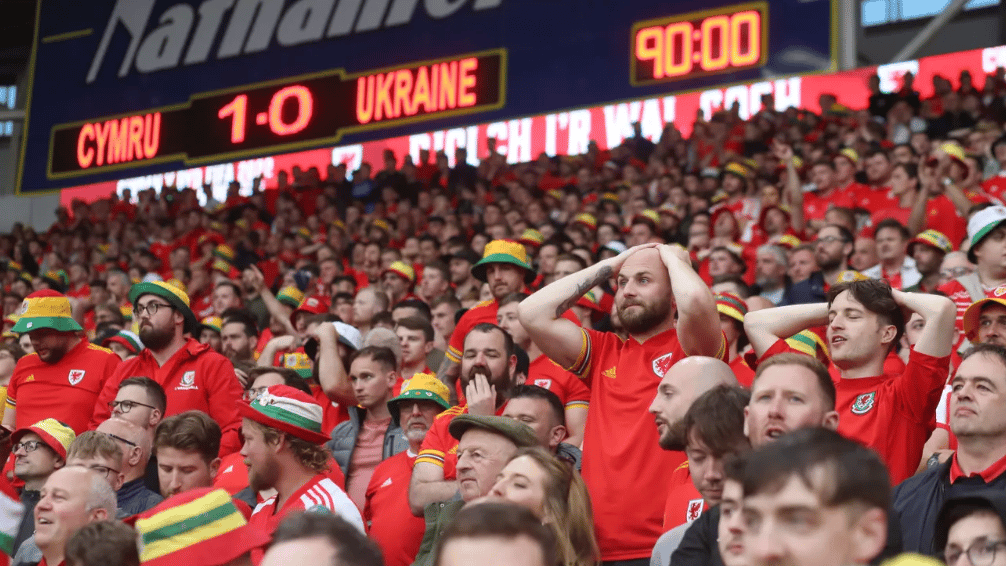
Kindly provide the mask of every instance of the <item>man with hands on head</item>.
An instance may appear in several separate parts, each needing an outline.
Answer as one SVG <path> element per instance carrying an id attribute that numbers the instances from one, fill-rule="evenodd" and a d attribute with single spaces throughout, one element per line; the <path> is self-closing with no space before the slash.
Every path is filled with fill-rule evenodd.
<path id="1" fill-rule="evenodd" d="M 660 436 L 647 410 L 654 392 L 667 370 L 685 356 L 697 355 L 723 358 L 726 350 L 713 295 L 692 267 L 687 252 L 680 247 L 650 243 L 638 246 L 550 284 L 520 303 L 520 322 L 545 355 L 586 381 L 591 390 L 590 414 L 585 428 L 583 473 L 594 507 L 598 538 L 604 562 L 647 563 L 654 544 L 662 532 L 664 504 L 668 493 L 669 473 L 685 460 L 680 452 L 654 450 Z M 613 276 L 617 281 L 615 304 L 618 316 L 630 337 L 624 342 L 615 334 L 586 330 L 562 319 L 562 314 L 587 291 Z M 647 486 L 647 490 L 627 490 L 628 483 Z"/>
<path id="2" fill-rule="evenodd" d="M 828 289 L 828 303 L 796 305 L 749 313 L 745 318 L 745 327 L 759 361 L 788 350 L 785 339 L 804 329 L 827 325 L 826 335 L 831 358 L 841 377 L 836 386 L 836 409 L 839 415 L 838 432 L 877 451 L 887 464 L 893 482 L 899 482 L 912 475 L 916 469 L 924 446 L 935 424 L 934 416 L 949 369 L 955 313 L 954 304 L 944 296 L 894 291 L 884 280 L 842 282 Z M 884 361 L 904 332 L 906 311 L 918 313 L 926 321 L 904 372 L 895 376 L 883 374 Z"/>

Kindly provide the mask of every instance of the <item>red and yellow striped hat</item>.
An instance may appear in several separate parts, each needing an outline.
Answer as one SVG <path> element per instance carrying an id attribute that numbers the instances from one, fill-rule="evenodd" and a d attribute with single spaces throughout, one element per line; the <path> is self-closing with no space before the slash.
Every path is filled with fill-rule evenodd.
<path id="1" fill-rule="evenodd" d="M 740 322 L 744 322 L 744 316 L 748 313 L 748 308 L 745 301 L 735 294 L 729 293 L 723 293 L 715 295 L 717 311 L 721 314 L 727 316 Z"/>
<path id="2" fill-rule="evenodd" d="M 908 243 L 908 254 L 913 255 L 913 244 L 924 244 L 943 252 L 945 254 L 953 251 L 953 246 L 948 237 L 938 230 L 929 229 L 920 233 Z"/>
<path id="3" fill-rule="evenodd" d="M 410 284 L 415 283 L 416 277 L 414 268 L 410 265 L 401 261 L 393 261 L 381 274 L 382 278 L 386 273 L 393 273 L 409 281 Z"/>
<path id="4" fill-rule="evenodd" d="M 175 495 L 137 516 L 134 526 L 139 536 L 139 556 L 141 564 L 153 566 L 172 566 L 179 564 L 198 566 L 216 566 L 229 563 L 256 548 L 262 547 L 269 543 L 271 536 L 257 526 L 249 524 L 225 490 L 218 488 L 198 488 Z"/>

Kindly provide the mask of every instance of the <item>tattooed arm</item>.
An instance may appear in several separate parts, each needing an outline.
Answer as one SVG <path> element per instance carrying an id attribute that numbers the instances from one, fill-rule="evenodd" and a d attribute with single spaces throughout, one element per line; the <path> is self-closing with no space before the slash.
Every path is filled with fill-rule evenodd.
<path id="1" fill-rule="evenodd" d="M 636 251 L 645 247 L 655 247 L 654 243 L 628 249 L 618 256 L 603 261 L 554 282 L 524 300 L 519 306 L 519 317 L 522 325 L 536 345 L 550 358 L 562 367 L 570 367 L 575 363 L 582 345 L 581 328 L 561 316 L 589 290 L 616 273 L 627 258 Z"/>

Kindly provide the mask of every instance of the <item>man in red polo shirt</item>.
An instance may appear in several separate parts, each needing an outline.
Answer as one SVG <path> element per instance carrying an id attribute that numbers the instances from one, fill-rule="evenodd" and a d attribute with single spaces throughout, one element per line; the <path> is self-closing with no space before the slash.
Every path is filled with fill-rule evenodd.
<path id="1" fill-rule="evenodd" d="M 643 244 L 552 283 L 520 304 L 520 323 L 548 357 L 584 379 L 591 389 L 590 409 L 585 430 L 582 470 L 594 507 L 596 529 L 603 560 L 647 564 L 653 545 L 662 532 L 664 504 L 668 494 L 670 472 L 685 459 L 680 452 L 653 450 L 660 435 L 646 409 L 664 374 L 679 360 L 690 354 L 723 358 L 726 350 L 713 295 L 692 268 L 687 252 L 676 246 Z M 620 320 L 630 336 L 624 342 L 615 334 L 583 329 L 561 319 L 564 311 L 589 289 L 613 276 L 617 279 L 615 302 Z M 646 486 L 646 489 L 633 489 L 629 486 Z"/>
<path id="2" fill-rule="evenodd" d="M 108 349 L 92 344 L 81 336 L 82 328 L 71 316 L 71 306 L 66 296 L 51 290 L 42 290 L 29 295 L 22 304 L 20 317 L 12 329 L 14 332 L 27 334 L 36 352 L 19 359 L 9 383 L 2 425 L 9 430 L 21 429 L 50 417 L 65 423 L 78 434 L 87 430 L 89 416 L 103 387 L 120 362 L 119 357 Z"/>
<path id="3" fill-rule="evenodd" d="M 501 415 L 514 384 L 514 376 L 517 360 L 514 343 L 510 335 L 494 324 L 480 323 L 469 332 L 464 341 L 461 365 L 461 384 L 464 388 L 467 404 L 453 407 L 438 415 L 424 441 L 414 466 L 409 493 L 409 505 L 414 515 L 421 516 L 425 507 L 432 503 L 449 500 L 457 493 L 456 470 L 458 441 L 450 434 L 448 427 L 453 418 L 460 414 Z"/>
<path id="4" fill-rule="evenodd" d="M 425 519 L 413 515 L 408 506 L 408 490 L 414 463 L 424 440 L 438 413 L 449 408 L 449 392 L 446 386 L 429 373 L 418 373 L 406 382 L 400 395 L 388 401 L 388 406 L 395 424 L 400 427 L 409 443 L 409 449 L 385 460 L 377 466 L 366 490 L 366 501 L 363 512 L 364 521 L 368 526 L 368 534 L 382 549 L 386 566 L 407 566 L 412 564 L 419 549 L 425 529 Z"/>
<path id="5" fill-rule="evenodd" d="M 512 293 L 520 292 L 524 287 L 534 281 L 536 274 L 531 265 L 524 246 L 518 242 L 507 240 L 493 240 L 486 245 L 482 259 L 471 267 L 472 277 L 484 283 L 488 283 L 494 300 L 479 303 L 463 314 L 450 337 L 443 361 L 436 375 L 454 392 L 456 382 L 461 371 L 460 364 L 464 341 L 470 330 L 480 323 L 496 324 L 499 300 Z"/>
<path id="6" fill-rule="evenodd" d="M 190 410 L 199 410 L 209 414 L 220 426 L 222 431 L 221 458 L 240 449 L 240 418 L 236 405 L 242 399 L 243 391 L 229 360 L 184 333 L 193 333 L 198 326 L 185 292 L 163 281 L 136 283 L 129 292 L 135 315 L 140 325 L 139 334 L 146 347 L 139 355 L 121 364 L 117 370 L 107 381 L 93 410 L 90 426 L 94 429 L 111 415 L 107 404 L 114 399 L 120 382 L 131 376 L 148 376 L 161 385 L 167 396 L 166 417 Z"/>
<path id="7" fill-rule="evenodd" d="M 748 336 L 760 359 L 789 350 L 784 339 L 804 329 L 825 325 L 830 356 L 841 377 L 836 386 L 836 409 L 839 414 L 838 432 L 877 451 L 887 464 L 893 484 L 914 474 L 922 455 L 923 447 L 935 426 L 935 414 L 948 373 L 953 337 L 954 308 L 951 300 L 941 296 L 892 290 L 887 282 L 879 280 L 862 280 L 841 283 L 828 290 L 827 303 L 796 305 L 749 313 L 744 321 Z M 924 319 L 924 326 L 910 354 L 906 369 L 899 375 L 883 375 L 884 362 L 904 331 L 905 321 L 903 309 L 917 313 Z"/>

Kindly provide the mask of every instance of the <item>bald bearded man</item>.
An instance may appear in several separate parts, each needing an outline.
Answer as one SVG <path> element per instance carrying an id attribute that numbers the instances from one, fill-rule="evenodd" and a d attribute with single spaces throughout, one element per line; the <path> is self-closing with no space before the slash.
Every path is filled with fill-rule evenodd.
<path id="1" fill-rule="evenodd" d="M 698 397 L 719 385 L 734 386 L 739 385 L 730 366 L 718 359 L 701 356 L 690 356 L 679 361 L 669 369 L 659 383 L 656 394 L 648 410 L 653 415 L 659 434 L 659 447 L 665 450 L 684 452 L 686 444 L 684 417 L 689 408 Z M 669 530 L 689 522 L 700 516 L 703 509 L 703 498 L 692 483 L 687 459 L 672 472 L 670 487 L 664 513 L 664 531 Z M 685 514 L 678 512 L 683 507 L 689 511 Z"/>

